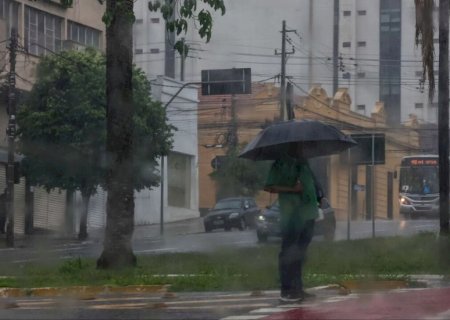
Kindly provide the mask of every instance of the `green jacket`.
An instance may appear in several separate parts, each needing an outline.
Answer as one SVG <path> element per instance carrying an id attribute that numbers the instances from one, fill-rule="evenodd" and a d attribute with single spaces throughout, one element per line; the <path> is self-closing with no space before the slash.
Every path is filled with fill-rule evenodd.
<path id="1" fill-rule="evenodd" d="M 301 228 L 307 220 L 315 220 L 318 216 L 318 205 L 313 174 L 306 160 L 299 160 L 286 156 L 280 159 L 275 161 L 272 166 L 267 177 L 266 186 L 280 186 L 293 187 L 299 179 L 303 187 L 303 193 L 297 193 L 281 192 L 278 196 L 281 214 L 281 224 L 282 228 L 294 225 Z"/>

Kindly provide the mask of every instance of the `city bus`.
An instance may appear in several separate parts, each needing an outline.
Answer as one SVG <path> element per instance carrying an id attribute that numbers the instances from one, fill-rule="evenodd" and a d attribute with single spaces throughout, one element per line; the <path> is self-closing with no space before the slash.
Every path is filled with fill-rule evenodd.
<path id="1" fill-rule="evenodd" d="M 427 218 L 438 217 L 439 213 L 439 160 L 438 155 L 417 155 L 413 156 L 402 157 L 399 178 L 399 191 L 400 213 L 406 218 L 413 218 L 423 217 Z"/>

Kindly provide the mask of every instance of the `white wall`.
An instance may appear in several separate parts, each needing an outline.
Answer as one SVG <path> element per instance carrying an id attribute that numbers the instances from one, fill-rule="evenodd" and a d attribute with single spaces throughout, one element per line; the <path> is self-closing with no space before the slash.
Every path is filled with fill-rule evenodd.
<path id="1" fill-rule="evenodd" d="M 172 151 L 192 157 L 190 172 L 190 195 L 189 208 L 172 207 L 168 205 L 168 187 L 166 182 L 164 186 L 164 221 L 172 221 L 191 218 L 200 216 L 198 207 L 199 203 L 199 199 L 198 190 L 199 186 L 198 173 L 198 147 L 197 120 L 198 90 L 197 86 L 192 85 L 188 85 L 179 92 L 184 83 L 165 77 L 159 77 L 152 85 L 152 94 L 155 99 L 160 101 L 165 105 L 179 90 L 178 96 L 167 106 L 167 113 L 170 123 L 178 129 L 174 132 L 174 142 Z M 149 201 L 153 196 L 153 201 L 148 202 L 153 208 L 156 204 L 160 213 L 160 200 L 154 201 L 161 195 L 160 187 L 150 192 Z M 165 159 L 165 163 L 164 180 L 167 181 L 168 170 L 167 159 Z M 136 219 L 141 215 L 136 209 Z"/>

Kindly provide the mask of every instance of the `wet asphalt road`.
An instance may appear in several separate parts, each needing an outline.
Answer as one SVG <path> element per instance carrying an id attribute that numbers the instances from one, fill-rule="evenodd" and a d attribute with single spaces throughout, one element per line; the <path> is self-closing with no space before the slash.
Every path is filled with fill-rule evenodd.
<path id="1" fill-rule="evenodd" d="M 209 233 L 205 233 L 202 226 L 201 219 L 194 219 L 184 222 L 179 222 L 172 224 L 167 224 L 164 235 L 161 237 L 159 225 L 145 226 L 140 226 L 136 228 L 133 242 L 134 252 L 139 255 L 175 252 L 209 252 L 225 247 L 251 247 L 261 245 L 257 241 L 255 230 L 247 230 L 243 231 L 233 230 L 229 232 L 219 230 Z M 89 240 L 81 242 L 74 239 L 67 239 L 49 238 L 41 235 L 32 237 L 25 241 L 16 241 L 16 248 L 8 248 L 0 247 L 0 255 L 2 262 L 18 265 L 25 262 L 46 259 L 68 259 L 82 257 L 98 257 L 102 249 L 102 233 L 93 233 Z M 406 236 L 422 232 L 437 232 L 439 228 L 439 220 L 412 220 L 392 221 L 378 220 L 375 226 L 375 236 Z M 373 234 L 372 221 L 351 222 L 350 229 L 350 239 L 370 238 Z M 347 221 L 341 221 L 337 223 L 336 241 L 348 239 Z M 269 239 L 270 242 L 277 243 L 278 239 Z M 321 237 L 317 236 L 314 240 L 321 241 Z"/>

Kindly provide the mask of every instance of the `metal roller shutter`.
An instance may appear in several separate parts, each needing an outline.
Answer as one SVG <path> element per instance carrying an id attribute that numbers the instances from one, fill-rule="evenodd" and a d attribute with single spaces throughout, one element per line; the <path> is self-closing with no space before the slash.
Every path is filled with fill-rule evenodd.
<path id="1" fill-rule="evenodd" d="M 64 232 L 64 222 L 66 206 L 65 200 L 66 198 L 66 192 L 64 191 L 54 190 L 48 193 L 45 189 L 38 187 L 34 187 L 34 227 L 60 232 Z"/>
<path id="2" fill-rule="evenodd" d="M 24 234 L 25 207 L 25 182 L 23 178 L 20 180 L 20 184 L 15 184 L 14 187 L 14 233 L 19 234 Z M 0 194 L 7 187 L 6 180 L 6 166 L 2 165 L 0 168 Z"/>
<path id="3" fill-rule="evenodd" d="M 94 196 L 90 198 L 88 217 L 88 230 L 101 228 L 105 227 L 106 223 L 106 206 L 107 194 L 104 190 L 99 188 Z"/>
<path id="4" fill-rule="evenodd" d="M 102 189 L 98 187 L 97 193 L 90 198 L 89 205 L 87 223 L 88 232 L 90 230 L 97 229 L 105 227 L 106 223 L 106 205 L 107 193 Z M 78 233 L 79 230 L 79 224 L 83 205 L 81 193 L 78 191 L 75 195 L 75 208 L 76 224 L 75 228 Z"/>

